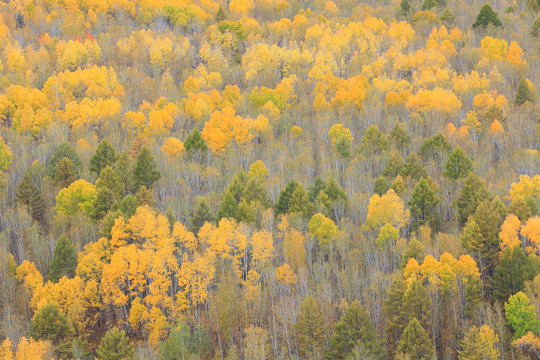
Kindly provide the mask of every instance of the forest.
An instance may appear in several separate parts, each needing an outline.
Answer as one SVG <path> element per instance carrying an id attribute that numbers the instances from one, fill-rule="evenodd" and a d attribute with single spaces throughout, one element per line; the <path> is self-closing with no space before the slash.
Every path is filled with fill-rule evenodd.
<path id="1" fill-rule="evenodd" d="M 540 348 L 540 0 L 0 0 L 0 360 L 301 360 L 539 360 Z"/>

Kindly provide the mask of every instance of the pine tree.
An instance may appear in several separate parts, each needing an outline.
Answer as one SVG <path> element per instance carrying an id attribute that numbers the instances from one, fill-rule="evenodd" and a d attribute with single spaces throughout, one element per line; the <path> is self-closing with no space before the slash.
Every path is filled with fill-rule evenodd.
<path id="1" fill-rule="evenodd" d="M 309 359 L 312 358 L 314 354 L 321 352 L 324 339 L 325 324 L 320 306 L 316 300 L 311 296 L 306 296 L 301 305 L 297 321 L 294 326 L 299 347 L 299 353 L 301 358 Z"/>
<path id="2" fill-rule="evenodd" d="M 520 80 L 516 93 L 515 99 L 514 103 L 519 106 L 523 104 L 528 101 L 532 103 L 533 101 L 534 103 L 534 93 L 525 79 L 523 76 Z"/>
<path id="3" fill-rule="evenodd" d="M 93 220 L 99 220 L 103 218 L 112 207 L 115 202 L 122 200 L 123 190 L 123 186 L 117 174 L 110 166 L 106 166 L 100 173 L 100 177 L 96 182 L 97 198 L 94 205 L 92 216 Z"/>
<path id="4" fill-rule="evenodd" d="M 448 140 L 443 134 L 439 132 L 431 138 L 425 140 L 422 144 L 419 151 L 420 156 L 426 159 L 430 158 L 431 159 L 438 163 L 443 163 L 446 157 L 451 149 L 451 144 Z"/>
<path id="5" fill-rule="evenodd" d="M 116 156 L 115 151 L 111 144 L 105 139 L 100 142 L 94 155 L 90 161 L 90 170 L 98 174 L 100 174 L 102 170 L 107 166 L 111 166 L 112 167 L 116 160 Z"/>
<path id="6" fill-rule="evenodd" d="M 281 192 L 279 196 L 278 201 L 275 206 L 274 210 L 275 210 L 276 215 L 283 214 L 287 214 L 289 211 L 290 204 L 294 191 L 298 185 L 297 181 L 291 180 Z"/>
<path id="7" fill-rule="evenodd" d="M 359 301 L 356 300 L 348 306 L 343 315 L 335 327 L 334 332 L 330 340 L 331 346 L 325 357 L 327 359 L 345 359 L 348 354 L 353 350 L 356 345 L 360 343 L 364 345 L 369 355 L 373 358 L 383 359 L 383 353 L 380 345 L 377 339 L 375 328 L 368 312 L 361 306 Z"/>
<path id="8" fill-rule="evenodd" d="M 226 19 L 227 15 L 227 14 L 224 7 L 220 4 L 217 12 L 216 13 L 215 20 L 218 24 L 222 21 Z"/>
<path id="9" fill-rule="evenodd" d="M 513 214 L 518 217 L 521 222 L 524 222 L 531 217 L 533 213 L 531 208 L 527 203 L 524 198 L 520 197 L 516 197 L 514 198 L 513 198 L 509 206 L 508 211 L 509 214 Z"/>
<path id="10" fill-rule="evenodd" d="M 399 174 L 405 179 L 408 175 L 413 179 L 418 180 L 423 177 L 427 177 L 427 172 L 424 167 L 423 163 L 420 157 L 416 153 L 412 152 L 407 158 L 407 160 L 400 169 Z"/>
<path id="11" fill-rule="evenodd" d="M 500 20 L 498 19 L 497 15 L 493 10 L 489 4 L 484 4 L 481 9 L 477 17 L 475 22 L 473 23 L 472 27 L 475 28 L 482 25 L 484 27 L 488 26 L 490 23 L 495 26 L 501 26 L 502 24 Z"/>
<path id="12" fill-rule="evenodd" d="M 127 339 L 124 332 L 115 327 L 109 330 L 104 336 L 101 341 L 97 350 L 97 355 L 100 360 L 126 360 L 133 359 L 134 351 L 133 347 L 130 343 L 128 337 Z"/>
<path id="13" fill-rule="evenodd" d="M 432 360 L 435 352 L 428 335 L 416 318 L 413 318 L 406 327 L 403 333 L 402 338 L 399 343 L 397 351 L 404 359 L 427 360 Z"/>
<path id="14" fill-rule="evenodd" d="M 79 174 L 83 167 L 83 163 L 79 156 L 71 146 L 69 143 L 61 143 L 57 148 L 53 156 L 49 162 L 49 174 L 54 180 L 56 177 L 56 169 L 59 162 L 65 157 L 66 157 L 71 161 L 75 168 L 76 173 Z"/>
<path id="15" fill-rule="evenodd" d="M 50 265 L 50 272 L 48 276 L 49 280 L 56 282 L 63 276 L 70 278 L 74 276 L 78 258 L 77 252 L 70 239 L 66 235 L 61 235 L 58 239 L 53 252 L 53 258 Z"/>
<path id="16" fill-rule="evenodd" d="M 408 0 L 402 0 L 400 4 L 401 12 L 403 16 L 407 17 L 410 11 L 411 7 L 410 1 Z"/>
<path id="17" fill-rule="evenodd" d="M 456 205 L 459 215 L 459 221 L 460 225 L 464 225 L 469 217 L 471 215 L 475 212 L 479 203 L 491 197 L 483 179 L 477 177 L 474 173 L 470 172 L 465 179 L 459 196 L 456 200 Z"/>
<path id="18" fill-rule="evenodd" d="M 184 146 L 186 153 L 191 160 L 200 162 L 204 157 L 207 153 L 208 147 L 205 141 L 197 128 L 194 128 L 192 132 L 189 134 L 184 143 Z"/>
<path id="19" fill-rule="evenodd" d="M 54 303 L 50 303 L 45 305 L 38 310 L 34 316 L 31 323 L 30 335 L 37 340 L 50 340 L 53 345 L 58 346 L 62 344 L 74 331 L 65 315 L 61 311 L 59 307 Z"/>
<path id="20" fill-rule="evenodd" d="M 401 156 L 398 152 L 394 151 L 391 156 L 386 163 L 385 167 L 382 173 L 382 176 L 384 176 L 388 178 L 395 178 L 400 172 L 404 164 L 403 158 Z"/>
<path id="21" fill-rule="evenodd" d="M 136 199 L 139 206 L 147 205 L 151 207 L 153 207 L 154 206 L 156 202 L 152 193 L 146 186 L 141 186 L 138 192 L 136 193 L 135 198 Z"/>
<path id="22" fill-rule="evenodd" d="M 152 155 L 146 146 L 142 148 L 142 149 L 137 158 L 137 160 L 133 174 L 133 179 L 134 191 L 137 191 L 140 187 L 145 186 L 149 189 L 151 188 L 153 184 L 161 178 L 161 174 L 157 167 L 156 163 Z"/>
<path id="23" fill-rule="evenodd" d="M 434 0 L 424 0 L 422 4 L 422 9 L 423 11 L 430 10 L 435 7 L 437 6 L 437 2 Z"/>
<path id="24" fill-rule="evenodd" d="M 251 205 L 255 203 L 259 203 L 261 205 L 266 209 L 266 208 L 270 207 L 270 201 L 264 184 L 261 180 L 254 177 L 251 177 L 247 182 L 242 192 L 242 199 L 245 200 L 248 205 Z"/>
<path id="25" fill-rule="evenodd" d="M 499 340 L 492 329 L 489 326 L 485 325 L 479 329 L 473 325 L 467 332 L 462 342 L 462 349 L 459 353 L 459 360 L 496 360 L 500 359 L 500 354 L 496 344 Z"/>
<path id="26" fill-rule="evenodd" d="M 383 309 L 383 313 L 386 319 L 385 326 L 385 336 L 388 356 L 392 359 L 397 348 L 397 344 L 406 325 L 405 312 L 403 305 L 403 300 L 407 287 L 402 276 L 397 276 L 390 284 L 388 291 L 388 295 L 384 303 Z"/>
<path id="27" fill-rule="evenodd" d="M 474 171 L 473 166 L 471 160 L 467 156 L 460 146 L 458 144 L 450 154 L 445 164 L 445 169 L 443 175 L 448 178 L 455 180 L 466 177 L 468 173 Z"/>
<path id="28" fill-rule="evenodd" d="M 117 159 L 114 169 L 120 182 L 122 186 L 123 192 L 123 196 L 127 195 L 131 192 L 134 187 L 133 182 L 133 178 L 131 160 L 127 153 L 122 153 Z"/>
<path id="29" fill-rule="evenodd" d="M 409 201 L 410 211 L 412 219 L 412 230 L 416 230 L 421 226 L 425 224 L 431 224 L 433 228 L 433 224 L 437 219 L 437 214 L 436 209 L 440 202 L 440 201 L 431 187 L 428 181 L 422 178 L 414 188 L 411 200 Z"/>
<path id="30" fill-rule="evenodd" d="M 61 188 L 65 188 L 78 179 L 74 166 L 70 159 L 64 156 L 56 166 L 54 182 Z"/>
<path id="31" fill-rule="evenodd" d="M 45 214 L 45 202 L 38 187 L 36 187 L 33 181 L 29 172 L 28 171 L 24 174 L 23 178 L 19 184 L 17 189 L 16 198 L 16 202 L 27 207 L 32 218 L 42 224 L 43 224 L 45 220 L 44 216 Z"/>
<path id="32" fill-rule="evenodd" d="M 314 183 L 308 187 L 307 191 L 308 191 L 309 200 L 313 203 L 315 203 L 321 191 L 323 191 L 326 187 L 326 183 L 321 178 L 317 177 L 314 181 Z"/>
<path id="33" fill-rule="evenodd" d="M 216 219 L 218 223 L 222 218 L 236 218 L 238 211 L 238 205 L 232 192 L 233 191 L 226 191 L 222 200 L 220 204 L 220 208 L 218 211 Z"/>
<path id="34" fill-rule="evenodd" d="M 380 176 L 375 180 L 374 185 L 374 193 L 379 195 L 380 196 L 381 196 L 387 192 L 390 188 L 390 184 L 387 178 L 383 176 Z"/>
<path id="35" fill-rule="evenodd" d="M 191 231 L 195 234 L 197 234 L 202 226 L 207 222 L 213 222 L 214 218 L 208 204 L 204 198 L 201 198 L 198 203 L 191 218 Z"/>
<path id="36" fill-rule="evenodd" d="M 533 37 L 539 37 L 540 33 L 540 16 L 538 16 L 531 26 L 530 35 Z"/>
<path id="37" fill-rule="evenodd" d="M 496 299 L 503 303 L 507 301 L 508 297 L 520 291 L 524 291 L 525 282 L 533 279 L 539 271 L 538 266 L 538 262 L 535 255 L 527 256 L 520 246 L 513 246 L 515 247 L 505 249 L 499 264 L 496 268 L 493 279 L 493 293 Z"/>
<path id="38" fill-rule="evenodd" d="M 289 209 L 289 213 L 294 213 L 301 214 L 305 219 L 309 219 L 313 216 L 315 209 L 314 204 L 309 201 L 309 197 L 304 188 L 301 184 L 298 184 L 293 193 L 291 200 Z"/>

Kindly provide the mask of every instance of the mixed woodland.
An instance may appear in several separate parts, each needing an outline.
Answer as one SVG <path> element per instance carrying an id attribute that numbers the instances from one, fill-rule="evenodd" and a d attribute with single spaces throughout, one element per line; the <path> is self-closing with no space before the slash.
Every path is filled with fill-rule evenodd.
<path id="1" fill-rule="evenodd" d="M 540 0 L 367 0 L 17 0 L 0 2 L 0 360 L 98 359 L 343 360 L 453 360 L 540 359 Z"/>

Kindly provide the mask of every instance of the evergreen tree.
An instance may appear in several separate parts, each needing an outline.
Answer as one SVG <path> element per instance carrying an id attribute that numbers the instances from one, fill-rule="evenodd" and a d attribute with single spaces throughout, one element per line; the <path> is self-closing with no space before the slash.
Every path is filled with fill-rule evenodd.
<path id="1" fill-rule="evenodd" d="M 416 230 L 421 226 L 425 224 L 433 224 L 437 219 L 437 214 L 436 209 L 440 202 L 434 191 L 427 180 L 426 181 L 423 177 L 417 184 L 414 189 L 411 200 L 409 201 L 410 211 L 412 218 L 412 229 Z"/>
<path id="2" fill-rule="evenodd" d="M 352 304 L 348 306 L 343 315 L 335 327 L 334 332 L 330 340 L 331 346 L 325 357 L 328 359 L 345 359 L 357 344 L 362 343 L 371 357 L 381 359 L 383 358 L 383 353 L 377 338 L 375 328 L 368 312 L 361 306 L 359 301 L 355 300 Z"/>
<path id="3" fill-rule="evenodd" d="M 528 101 L 532 103 L 533 101 L 534 103 L 534 93 L 525 79 L 523 76 L 520 80 L 516 93 L 514 104 L 518 105 L 518 106 L 523 104 Z"/>
<path id="4" fill-rule="evenodd" d="M 294 191 L 298 185 L 297 181 L 291 180 L 281 192 L 279 196 L 278 201 L 275 206 L 275 211 L 276 215 L 283 214 L 288 214 L 290 205 Z"/>
<path id="5" fill-rule="evenodd" d="M 189 134 L 184 143 L 184 146 L 186 153 L 191 160 L 200 162 L 204 157 L 208 149 L 207 145 L 205 141 L 197 128 L 194 128 L 192 132 Z"/>
<path id="6" fill-rule="evenodd" d="M 18 186 L 16 196 L 16 200 L 19 204 L 27 207 L 29 212 L 33 219 L 43 224 L 45 220 L 44 216 L 45 214 L 45 202 L 38 187 L 34 183 L 28 170 L 24 175 L 21 181 Z"/>
<path id="7" fill-rule="evenodd" d="M 301 358 L 310 359 L 316 354 L 321 352 L 324 339 L 325 324 L 320 306 L 316 300 L 311 296 L 306 296 L 301 305 L 297 321 L 294 326 L 299 347 L 299 353 Z"/>
<path id="8" fill-rule="evenodd" d="M 49 176 L 54 179 L 56 178 L 56 169 L 58 164 L 63 158 L 67 157 L 71 161 L 75 168 L 76 173 L 79 174 L 83 167 L 83 163 L 79 156 L 71 146 L 69 143 L 61 143 L 57 148 L 53 156 L 49 162 Z"/>
<path id="9" fill-rule="evenodd" d="M 402 0 L 400 4 L 401 12 L 403 16 L 407 17 L 411 9 L 411 5 L 409 0 Z"/>
<path id="10" fill-rule="evenodd" d="M 232 191 L 226 191 L 222 200 L 220 204 L 220 208 L 218 211 L 216 219 L 218 223 L 222 218 L 236 218 L 238 211 L 238 204 L 234 197 Z"/>
<path id="11" fill-rule="evenodd" d="M 448 25 L 453 24 L 455 23 L 456 19 L 456 17 L 454 13 L 447 7 L 441 14 L 440 17 L 441 21 L 442 21 Z"/>
<path id="12" fill-rule="evenodd" d="M 390 284 L 388 291 L 388 295 L 384 303 L 383 309 L 383 313 L 386 319 L 385 326 L 385 335 L 388 357 L 392 359 L 396 351 L 398 342 L 406 325 L 405 313 L 403 305 L 403 300 L 405 292 L 407 288 L 406 284 L 402 276 L 397 276 Z"/>
<path id="13" fill-rule="evenodd" d="M 496 344 L 499 340 L 491 328 L 486 325 L 482 326 L 480 329 L 473 325 L 466 334 L 462 342 L 462 349 L 459 353 L 459 360 L 496 360 L 500 359 L 500 354 Z"/>
<path id="14" fill-rule="evenodd" d="M 55 303 L 50 303 L 45 305 L 38 310 L 34 316 L 31 323 L 30 335 L 37 340 L 46 340 L 51 341 L 52 344 L 57 347 L 61 345 L 66 339 L 72 335 L 73 330 L 66 317 Z"/>
<path id="15" fill-rule="evenodd" d="M 127 153 L 122 153 L 117 159 L 114 169 L 121 184 L 123 191 L 123 196 L 127 195 L 131 192 L 134 187 L 133 182 L 133 178 L 131 160 Z"/>
<path id="16" fill-rule="evenodd" d="M 388 178 L 394 178 L 399 174 L 401 170 L 404 165 L 404 162 L 401 156 L 398 152 L 394 151 L 391 156 L 386 163 L 385 167 L 382 173 L 382 176 L 384 176 Z"/>
<path id="17" fill-rule="evenodd" d="M 261 205 L 266 209 L 266 208 L 270 207 L 270 200 L 263 182 L 259 178 L 251 177 L 247 182 L 242 192 L 242 199 L 245 200 L 248 205 L 251 205 L 255 203 L 259 203 Z"/>
<path id="18" fill-rule="evenodd" d="M 524 291 L 525 282 L 533 279 L 538 272 L 538 262 L 535 255 L 527 256 L 520 246 L 513 246 L 515 247 L 505 249 L 499 264 L 496 268 L 493 279 L 493 293 L 496 299 L 503 303 L 507 301 L 508 297 L 520 291 Z"/>
<path id="19" fill-rule="evenodd" d="M 521 222 L 524 222 L 531 217 L 533 213 L 532 212 L 531 208 L 527 203 L 524 198 L 520 197 L 517 197 L 513 198 L 509 206 L 508 211 L 509 214 L 513 214 L 518 217 Z"/>
<path id="20" fill-rule="evenodd" d="M 70 239 L 66 235 L 61 235 L 58 239 L 53 252 L 53 258 L 50 265 L 50 272 L 48 276 L 49 280 L 56 282 L 63 276 L 70 278 L 74 276 L 78 258 L 77 252 Z"/>
<path id="21" fill-rule="evenodd" d="M 389 144 L 389 139 L 376 125 L 372 124 L 365 131 L 364 135 L 361 140 L 360 148 L 364 154 L 368 155 L 367 156 L 380 154 L 382 151 L 387 149 Z"/>
<path id="22" fill-rule="evenodd" d="M 124 214 L 126 218 L 130 218 L 131 217 L 135 214 L 137 209 L 140 205 L 136 197 L 132 195 L 127 195 L 118 203 L 117 208 L 119 210 Z"/>
<path id="23" fill-rule="evenodd" d="M 326 188 L 326 184 L 325 181 L 318 177 L 314 180 L 314 183 L 308 187 L 307 191 L 308 191 L 309 200 L 313 203 L 315 203 L 321 191 L 322 191 Z"/>
<path id="24" fill-rule="evenodd" d="M 436 0 L 424 0 L 422 4 L 422 9 L 423 11 L 430 10 L 438 5 Z"/>
<path id="25" fill-rule="evenodd" d="M 390 184 L 387 178 L 383 176 L 379 176 L 375 181 L 374 186 L 374 193 L 379 195 L 380 196 L 381 196 L 387 192 L 390 188 Z"/>
<path id="26" fill-rule="evenodd" d="M 180 359 L 203 358 L 207 351 L 207 340 L 205 335 L 200 326 L 197 326 L 193 335 L 185 317 L 182 317 L 174 327 L 172 328 L 166 341 L 159 344 L 161 358 L 165 360 L 175 360 Z"/>
<path id="27" fill-rule="evenodd" d="M 533 37 L 539 37 L 540 33 L 540 16 L 538 16 L 531 26 L 530 35 Z"/>
<path id="28" fill-rule="evenodd" d="M 146 186 L 141 186 L 138 192 L 136 193 L 135 198 L 136 199 L 139 206 L 147 205 L 151 207 L 153 207 L 154 206 L 156 202 L 152 193 Z"/>
<path id="29" fill-rule="evenodd" d="M 64 156 L 58 163 L 56 167 L 54 180 L 57 185 L 62 188 L 65 188 L 78 179 L 74 166 L 70 159 Z"/>
<path id="30" fill-rule="evenodd" d="M 435 352 L 428 335 L 416 318 L 413 318 L 406 327 L 403 333 L 402 338 L 399 343 L 397 351 L 399 355 L 401 355 L 403 359 L 428 360 L 432 360 Z"/>
<path id="31" fill-rule="evenodd" d="M 458 144 L 450 154 L 445 164 L 445 169 L 443 175 L 448 178 L 455 180 L 466 177 L 468 173 L 474 171 L 473 166 L 471 161 L 464 152 Z"/>
<path id="32" fill-rule="evenodd" d="M 156 163 L 153 157 L 148 148 L 144 146 L 138 156 L 133 175 L 133 179 L 134 191 L 137 191 L 140 187 L 145 186 L 149 189 L 151 188 L 153 184 L 161 178 L 161 174 L 157 167 Z"/>
<path id="33" fill-rule="evenodd" d="M 427 177 L 427 172 L 424 167 L 423 163 L 420 157 L 416 153 L 412 152 L 407 158 L 407 160 L 400 169 L 399 174 L 405 179 L 408 175 L 413 179 L 418 180 L 423 177 Z"/>
<path id="34" fill-rule="evenodd" d="M 202 226 L 207 222 L 213 222 L 214 218 L 207 202 L 204 198 L 201 198 L 198 203 L 191 218 L 191 231 L 195 234 L 197 234 Z"/>
<path id="35" fill-rule="evenodd" d="M 97 198 L 94 205 L 92 216 L 93 220 L 99 220 L 103 218 L 112 207 L 115 202 L 121 200 L 124 192 L 122 183 L 117 174 L 110 166 L 107 166 L 101 170 L 100 176 L 96 183 Z"/>
<path id="36" fill-rule="evenodd" d="M 225 8 L 220 4 L 217 12 L 216 13 L 215 20 L 218 24 L 226 19 L 227 15 Z"/>
<path id="37" fill-rule="evenodd" d="M 451 149 L 451 145 L 447 138 L 440 132 L 430 138 L 425 140 L 422 144 L 419 151 L 420 156 L 426 159 L 431 159 L 438 163 L 443 163 L 446 157 Z"/>
<path id="38" fill-rule="evenodd" d="M 470 172 L 465 179 L 459 196 L 456 200 L 456 205 L 458 212 L 460 225 L 464 225 L 469 217 L 471 215 L 475 212 L 479 203 L 491 197 L 483 179 L 477 177 L 474 173 Z"/>
<path id="39" fill-rule="evenodd" d="M 332 178 L 327 184 L 323 192 L 326 196 L 326 201 L 322 202 L 326 208 L 325 213 L 337 224 L 348 209 L 348 198 L 346 194 L 342 188 L 338 184 L 336 180 Z"/>
<path id="40" fill-rule="evenodd" d="M 474 28 L 481 26 L 485 27 L 489 25 L 490 23 L 495 26 L 501 26 L 502 24 L 500 20 L 498 19 L 497 15 L 493 10 L 489 4 L 484 4 L 481 9 L 475 21 L 472 26 Z"/>
<path id="41" fill-rule="evenodd" d="M 289 213 L 296 213 L 301 214 L 305 219 L 309 219 L 313 216 L 315 209 L 314 204 L 309 201 L 309 197 L 304 188 L 301 184 L 298 184 L 293 193 L 289 209 Z"/>
<path id="42" fill-rule="evenodd" d="M 111 166 L 112 167 L 116 160 L 116 154 L 114 149 L 107 139 L 103 139 L 100 143 L 94 155 L 90 161 L 90 170 L 98 174 L 100 174 L 103 169 L 107 166 Z"/>
<path id="43" fill-rule="evenodd" d="M 128 337 L 127 339 L 124 332 L 115 327 L 109 330 L 104 336 L 101 341 L 97 350 L 97 355 L 100 360 L 126 360 L 133 359 L 134 351 L 133 347 L 130 343 Z"/>

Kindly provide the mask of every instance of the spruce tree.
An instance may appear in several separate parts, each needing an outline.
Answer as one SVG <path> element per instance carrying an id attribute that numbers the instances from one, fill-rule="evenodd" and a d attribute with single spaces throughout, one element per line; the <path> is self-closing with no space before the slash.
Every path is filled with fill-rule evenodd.
<path id="1" fill-rule="evenodd" d="M 266 208 L 270 207 L 270 200 L 267 193 L 266 188 L 264 184 L 261 180 L 254 177 L 251 177 L 246 184 L 246 185 L 242 192 L 242 200 L 245 200 L 248 205 L 251 205 L 255 203 L 259 203 L 261 205 L 266 209 Z"/>
<path id="2" fill-rule="evenodd" d="M 493 10 L 489 4 L 484 4 L 481 9 L 475 21 L 472 26 L 474 28 L 481 26 L 485 27 L 491 24 L 497 27 L 502 25 L 501 21 L 498 19 L 497 15 Z"/>
<path id="3" fill-rule="evenodd" d="M 79 156 L 71 146 L 69 143 L 61 143 L 57 148 L 51 160 L 50 158 L 48 172 L 52 179 L 56 178 L 56 169 L 59 162 L 66 156 L 73 164 L 75 168 L 76 173 L 79 174 L 83 167 L 83 163 Z"/>
<path id="4" fill-rule="evenodd" d="M 220 4 L 217 12 L 216 13 L 215 20 L 218 24 L 222 21 L 226 19 L 227 15 L 225 8 Z"/>
<path id="5" fill-rule="evenodd" d="M 213 222 L 214 218 L 207 202 L 204 198 L 201 198 L 198 203 L 191 218 L 191 231 L 195 234 L 197 234 L 202 226 L 207 222 Z"/>
<path id="6" fill-rule="evenodd" d="M 71 336 L 74 331 L 65 315 L 61 311 L 57 304 L 53 303 L 46 304 L 38 310 L 31 321 L 30 335 L 37 340 L 48 340 L 55 346 L 59 346 Z"/>
<path id="7" fill-rule="evenodd" d="M 464 225 L 467 221 L 468 217 L 474 213 L 479 203 L 486 199 L 490 198 L 489 192 L 485 184 L 484 180 L 475 175 L 474 173 L 470 172 L 465 179 L 459 196 L 456 200 L 456 205 L 458 212 L 458 217 L 460 225 Z"/>
<path id="8" fill-rule="evenodd" d="M 125 196 L 132 192 L 134 187 L 133 182 L 133 178 L 131 160 L 127 153 L 122 153 L 117 159 L 115 164 L 114 169 L 121 184 L 121 187 L 123 191 L 123 196 Z"/>
<path id="9" fill-rule="evenodd" d="M 306 219 L 310 219 L 313 215 L 315 210 L 314 204 L 309 201 L 309 197 L 303 186 L 300 184 L 298 184 L 293 193 L 291 200 L 289 209 L 289 213 L 293 213 L 300 214 Z"/>
<path id="10" fill-rule="evenodd" d="M 531 208 L 523 197 L 516 197 L 512 199 L 512 200 L 509 206 L 508 211 L 509 214 L 513 214 L 518 217 L 521 222 L 525 222 L 531 217 L 533 213 Z"/>
<path id="11" fill-rule="evenodd" d="M 274 210 L 275 210 L 276 215 L 289 213 L 290 204 L 294 191 L 298 185 L 298 184 L 295 180 L 291 180 L 281 192 L 279 196 L 278 201 L 275 206 Z"/>
<path id="12" fill-rule="evenodd" d="M 400 4 L 401 12 L 403 16 L 407 17 L 410 11 L 411 7 L 410 1 L 408 0 L 402 0 Z"/>
<path id="13" fill-rule="evenodd" d="M 327 359 L 344 359 L 354 348 L 359 343 L 363 344 L 371 358 L 376 359 L 383 359 L 383 353 L 380 344 L 377 339 L 375 328 L 368 312 L 361 306 L 359 301 L 357 299 L 347 307 L 343 315 L 335 327 L 334 332 L 330 340 L 331 345 L 325 357 Z"/>
<path id="14" fill-rule="evenodd" d="M 133 347 L 130 343 L 128 338 L 125 337 L 125 332 L 115 327 L 109 330 L 104 336 L 101 341 L 97 350 L 97 355 L 100 360 L 126 360 L 133 359 L 134 351 Z"/>
<path id="15" fill-rule="evenodd" d="M 57 185 L 62 188 L 65 188 L 78 179 L 75 169 L 75 167 L 69 158 L 63 157 L 58 163 L 55 170 L 55 176 L 54 180 Z"/>
<path id="16" fill-rule="evenodd" d="M 100 177 L 96 182 L 97 198 L 94 205 L 92 216 L 93 220 L 99 220 L 103 218 L 112 207 L 115 202 L 122 200 L 123 190 L 123 186 L 116 172 L 108 165 L 100 172 Z"/>
<path id="17" fill-rule="evenodd" d="M 58 239 L 53 252 L 53 258 L 50 265 L 50 271 L 48 277 L 52 282 L 56 282 L 65 275 L 69 278 L 74 276 L 77 265 L 78 257 L 77 252 L 70 239 L 66 235 L 61 235 Z"/>
<path id="18" fill-rule="evenodd" d="M 191 160 L 199 162 L 204 158 L 208 149 L 207 145 L 205 141 L 197 128 L 194 128 L 192 132 L 188 135 L 184 143 L 184 146 L 186 153 Z"/>
<path id="19" fill-rule="evenodd" d="M 299 346 L 300 357 L 309 359 L 313 357 L 313 355 L 321 352 L 324 339 L 325 324 L 322 312 L 319 303 L 311 296 L 306 296 L 301 305 L 297 321 L 293 326 Z"/>
<path id="20" fill-rule="evenodd" d="M 437 216 L 436 207 L 440 204 L 440 200 L 437 196 L 427 180 L 423 178 L 415 186 L 410 202 L 409 200 L 410 211 L 412 218 L 412 230 L 416 230 L 421 226 L 425 224 L 438 225 L 433 223 L 437 220 Z"/>
<path id="21" fill-rule="evenodd" d="M 44 217 L 45 213 L 45 202 L 38 187 L 34 183 L 28 170 L 24 175 L 21 181 L 18 186 L 16 196 L 16 202 L 27 207 L 32 218 L 42 224 L 44 223 L 45 219 Z"/>
<path id="22" fill-rule="evenodd" d="M 226 191 L 222 200 L 220 204 L 220 208 L 218 211 L 216 219 L 218 223 L 222 218 L 236 218 L 238 210 L 238 204 L 233 195 L 232 191 Z"/>
<path id="23" fill-rule="evenodd" d="M 528 101 L 532 103 L 533 101 L 534 103 L 534 93 L 525 79 L 525 78 L 522 77 L 518 85 L 515 98 L 514 103 L 519 106 L 523 104 Z"/>
<path id="24" fill-rule="evenodd" d="M 424 0 L 422 4 L 422 9 L 423 11 L 430 10 L 438 5 L 437 1 L 433 0 Z"/>
<path id="25" fill-rule="evenodd" d="M 540 33 L 540 16 L 538 16 L 531 26 L 530 35 L 533 37 L 539 37 Z"/>
<path id="26" fill-rule="evenodd" d="M 157 167 L 156 163 L 149 149 L 145 145 L 138 155 L 137 160 L 133 174 L 133 183 L 135 192 L 143 186 L 149 189 L 151 188 L 153 184 L 161 178 L 161 174 Z"/>
<path id="27" fill-rule="evenodd" d="M 152 193 L 146 186 L 141 186 L 139 190 L 135 195 L 135 199 L 136 199 L 139 206 L 147 205 L 151 207 L 153 207 L 154 206 L 156 202 Z"/>
<path id="28" fill-rule="evenodd" d="M 384 169 L 382 173 L 382 176 L 384 176 L 388 178 L 395 178 L 400 172 L 404 165 L 404 163 L 403 159 L 399 153 L 395 151 L 394 151 L 390 157 L 387 161 Z"/>
<path id="29" fill-rule="evenodd" d="M 406 326 L 405 311 L 403 304 L 403 300 L 407 286 L 402 276 L 398 276 L 391 282 L 386 299 L 383 306 L 383 313 L 386 319 L 385 328 L 385 335 L 387 350 L 387 354 L 392 359 L 396 351 L 398 342 L 405 327 Z"/>
<path id="30" fill-rule="evenodd" d="M 378 195 L 381 196 L 387 192 L 390 188 L 391 186 L 387 178 L 383 176 L 380 176 L 375 180 L 374 184 L 374 188 L 373 192 Z"/>
<path id="31" fill-rule="evenodd" d="M 413 179 L 418 180 L 423 177 L 427 177 L 427 172 L 424 167 L 424 165 L 420 157 L 416 153 L 412 152 L 407 158 L 406 162 L 405 162 L 398 173 L 405 179 L 408 175 Z"/>
<path id="32" fill-rule="evenodd" d="M 496 299 L 502 303 L 506 302 L 509 296 L 524 290 L 525 282 L 533 279 L 538 272 L 538 262 L 535 255 L 527 256 L 520 246 L 513 246 L 515 247 L 505 249 L 499 264 L 496 268 L 493 279 L 493 293 Z"/>
<path id="33" fill-rule="evenodd" d="M 314 183 L 308 187 L 307 191 L 308 191 L 309 200 L 313 203 L 315 203 L 321 191 L 322 191 L 326 188 L 326 184 L 325 181 L 318 177 L 314 180 Z"/>
<path id="34" fill-rule="evenodd" d="M 443 134 L 439 132 L 431 138 L 425 140 L 422 144 L 419 151 L 420 156 L 426 159 L 431 159 L 438 163 L 442 163 L 448 154 L 451 149 L 451 144 L 448 140 Z"/>
<path id="35" fill-rule="evenodd" d="M 445 169 L 443 175 L 448 178 L 455 180 L 466 177 L 468 173 L 474 171 L 473 166 L 471 160 L 467 156 L 460 146 L 458 144 L 450 154 L 445 164 Z"/>
<path id="36" fill-rule="evenodd" d="M 413 318 L 406 327 L 403 333 L 402 338 L 399 343 L 397 351 L 400 356 L 404 359 L 427 360 L 432 360 L 435 353 L 434 348 L 429 338 L 429 336 L 420 324 L 417 318 Z"/>
<path id="37" fill-rule="evenodd" d="M 112 167 L 116 160 L 116 154 L 114 149 L 107 139 L 103 139 L 100 143 L 94 155 L 90 161 L 90 170 L 98 174 L 100 174 L 102 170 L 107 166 L 111 166 Z"/>

